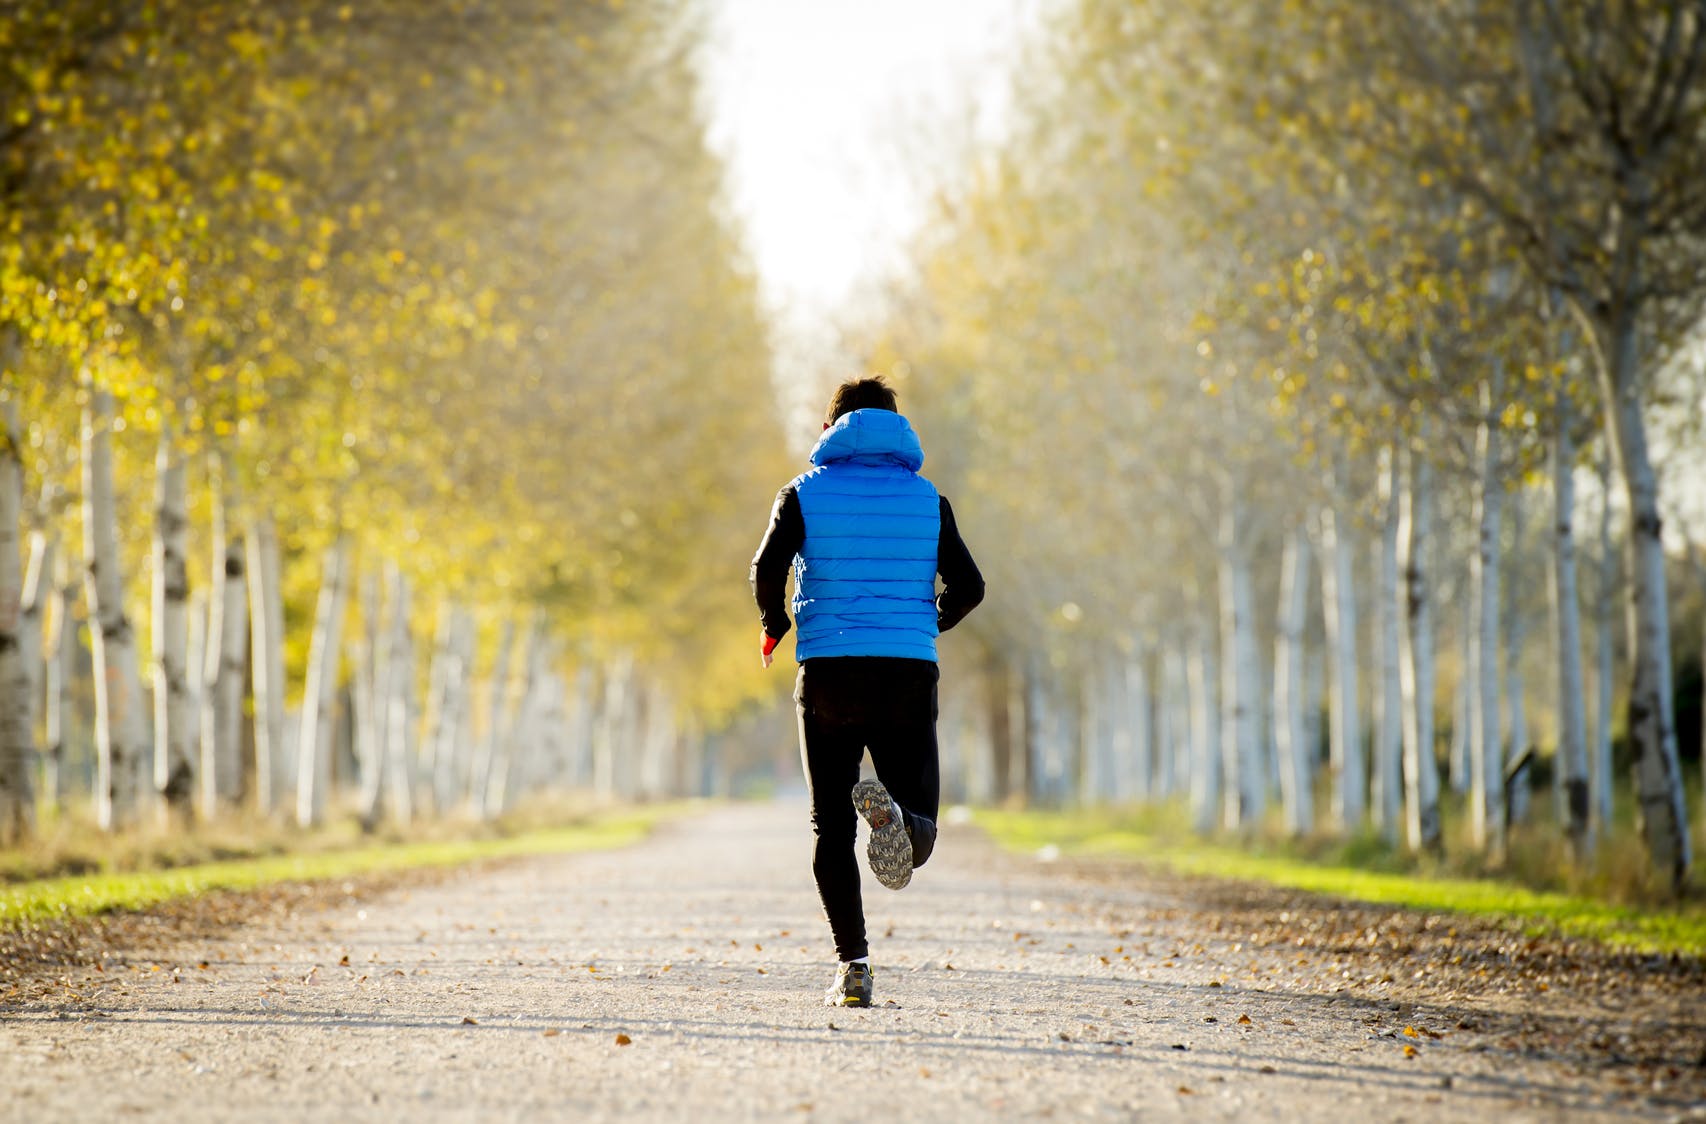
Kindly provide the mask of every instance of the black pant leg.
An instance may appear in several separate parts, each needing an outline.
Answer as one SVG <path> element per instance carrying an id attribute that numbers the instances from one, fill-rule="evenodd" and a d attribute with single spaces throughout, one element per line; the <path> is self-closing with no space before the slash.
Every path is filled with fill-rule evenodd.
<path id="1" fill-rule="evenodd" d="M 838 959 L 843 962 L 868 956 L 858 863 L 855 853 L 857 815 L 849 795 L 858 778 L 864 744 L 862 726 L 827 722 L 802 706 L 798 711 L 803 766 L 809 794 L 814 841 L 812 867 L 821 900 L 835 942 Z"/>
<path id="2" fill-rule="evenodd" d="M 916 866 L 924 865 L 933 845 L 940 798 L 939 753 L 936 731 L 937 703 L 936 689 L 932 683 L 927 693 L 919 693 L 906 700 L 903 711 L 891 715 L 873 730 L 868 744 L 877 776 L 903 810 L 913 834 Z"/>

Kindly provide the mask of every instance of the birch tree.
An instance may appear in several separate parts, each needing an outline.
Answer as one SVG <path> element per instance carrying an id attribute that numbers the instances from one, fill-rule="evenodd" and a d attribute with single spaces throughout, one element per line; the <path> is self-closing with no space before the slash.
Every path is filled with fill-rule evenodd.
<path id="1" fill-rule="evenodd" d="M 96 806 L 98 825 L 107 832 L 130 825 L 137 813 L 138 790 L 146 755 L 142 693 L 140 687 L 134 630 L 123 604 L 124 579 L 118 545 L 116 501 L 114 491 L 111 439 L 113 404 L 111 393 L 99 387 L 86 385 L 83 421 L 83 507 L 86 591 L 93 644 L 95 692 Z"/>
<path id="2" fill-rule="evenodd" d="M 245 659 L 249 646 L 244 541 L 236 519 L 236 484 L 228 461 L 218 454 L 209 461 L 213 517 L 209 620 L 203 669 L 204 701 L 202 716 L 201 765 L 203 813 L 208 816 L 239 803 L 247 790 L 241 747 Z"/>
<path id="3" fill-rule="evenodd" d="M 1403 760 L 1405 784 L 1405 838 L 1412 851 L 1438 851 L 1441 843 L 1438 770 L 1435 755 L 1435 708 L 1436 660 L 1431 571 L 1426 547 L 1432 537 L 1433 471 L 1425 456 L 1406 449 L 1401 458 L 1407 485 L 1399 497 L 1399 563 L 1404 576 L 1403 612 L 1399 615 L 1399 660 L 1400 688 L 1403 695 Z"/>
<path id="4" fill-rule="evenodd" d="M 1557 677 L 1558 743 L 1556 767 L 1562 771 L 1567 835 L 1580 860 L 1591 853 L 1594 845 L 1589 802 L 1590 789 L 1585 696 L 1575 533 L 1575 477 L 1577 457 L 1573 429 L 1576 422 L 1566 387 L 1555 391 L 1554 443 L 1552 452 L 1553 528 L 1551 601 L 1555 623 Z"/>
<path id="5" fill-rule="evenodd" d="M 187 565 L 188 495 L 185 464 L 168 428 L 161 431 L 156 464 L 156 505 L 152 568 L 152 622 L 154 734 L 153 784 L 169 812 L 182 819 L 190 816 L 193 806 L 198 720 L 190 693 L 188 656 L 190 591 Z M 203 815 L 210 810 L 204 795 Z"/>
<path id="6" fill-rule="evenodd" d="M 1364 820 L 1366 788 L 1358 682 L 1357 610 L 1353 571 L 1354 551 L 1341 513 L 1331 503 L 1320 508 L 1317 522 L 1321 557 L 1322 588 L 1330 679 L 1330 762 L 1332 774 L 1332 816 L 1338 828 L 1353 831 Z"/>
<path id="7" fill-rule="evenodd" d="M 0 402 L 0 844 L 12 844 L 31 832 L 34 821 L 34 798 L 31 775 L 35 750 L 29 701 L 30 680 L 21 645 L 22 557 L 23 460 L 21 455 L 19 411 L 16 402 L 9 397 Z"/>
<path id="8" fill-rule="evenodd" d="M 1399 476 L 1399 458 L 1390 446 L 1383 448 L 1380 483 L 1381 531 L 1377 560 L 1376 636 L 1378 680 L 1375 693 L 1374 728 L 1371 751 L 1373 763 L 1372 801 L 1375 825 L 1387 842 L 1396 842 L 1403 817 L 1402 712 L 1399 564 L 1401 482 Z"/>
<path id="9" fill-rule="evenodd" d="M 296 823 L 303 828 L 317 827 L 325 817 L 330 785 L 334 734 L 335 694 L 341 660 L 341 639 L 349 579 L 348 542 L 341 536 L 325 553 L 304 691 L 297 764 Z"/>
<path id="10" fill-rule="evenodd" d="M 1309 596 L 1309 541 L 1306 529 L 1298 525 L 1287 534 L 1282 549 L 1279 600 L 1280 617 L 1276 631 L 1274 669 L 1274 697 L 1275 729 L 1280 767 L 1279 780 L 1287 832 L 1295 837 L 1305 834 L 1313 827 L 1313 747 L 1308 739 L 1305 712 L 1312 704 L 1305 688 L 1306 674 L 1304 646 Z"/>
<path id="11" fill-rule="evenodd" d="M 270 514 L 262 513 L 252 519 L 244 535 L 245 573 L 249 604 L 255 755 L 254 791 L 256 808 L 263 816 L 271 813 L 277 803 L 278 789 L 289 750 L 285 739 L 284 608 L 280 586 L 280 562 L 276 526 Z"/>

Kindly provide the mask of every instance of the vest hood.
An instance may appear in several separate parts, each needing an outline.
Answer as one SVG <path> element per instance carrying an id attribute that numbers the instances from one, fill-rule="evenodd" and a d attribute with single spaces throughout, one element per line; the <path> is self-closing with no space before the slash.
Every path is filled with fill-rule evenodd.
<path id="1" fill-rule="evenodd" d="M 843 415 L 823 433 L 810 453 L 810 463 L 819 466 L 842 461 L 873 465 L 898 465 L 914 472 L 919 471 L 924 461 L 924 454 L 919 439 L 903 415 L 883 409 L 861 409 Z"/>

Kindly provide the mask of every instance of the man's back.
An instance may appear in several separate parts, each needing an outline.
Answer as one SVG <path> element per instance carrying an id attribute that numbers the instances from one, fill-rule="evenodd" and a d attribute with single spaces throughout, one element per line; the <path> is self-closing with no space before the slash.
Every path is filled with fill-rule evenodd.
<path id="1" fill-rule="evenodd" d="M 793 562 L 798 660 L 840 656 L 884 656 L 934 661 L 937 630 L 935 591 L 941 501 L 934 486 L 917 472 L 924 461 L 921 447 L 906 418 L 894 412 L 868 409 L 847 413 L 825 432 L 812 453 L 813 468 L 793 481 L 806 533 Z"/>

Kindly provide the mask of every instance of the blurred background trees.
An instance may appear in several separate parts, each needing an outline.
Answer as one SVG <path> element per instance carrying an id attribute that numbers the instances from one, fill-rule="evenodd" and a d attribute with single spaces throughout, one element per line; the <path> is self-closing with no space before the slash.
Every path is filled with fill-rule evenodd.
<path id="1" fill-rule="evenodd" d="M 967 147 L 879 307 L 848 312 L 858 368 L 892 375 L 989 581 L 989 601 L 945 642 L 944 754 L 955 799 L 1161 806 L 1196 830 L 1357 841 L 1486 870 L 1553 853 L 1584 878 L 1639 845 L 1644 875 L 1668 891 L 1691 877 L 1703 627 L 1701 298 L 1706 291 L 1706 14 L 1686 0 L 1351 3 L 1347 0 L 1060 0 L 1018 69 L 1011 126 L 995 148 Z M 772 372 L 771 325 L 706 132 L 700 65 L 709 8 L 696 0 L 463 3 L 18 3 L 0 5 L 0 362 L 0 830 L 13 839 L 86 798 L 102 827 L 180 825 L 248 809 L 310 825 L 351 812 L 366 826 L 440 814 L 496 816 L 519 794 L 566 786 L 617 799 L 728 790 L 731 768 L 790 761 L 783 677 L 758 675 L 744 571 L 775 488 L 796 471 L 776 401 L 800 398 L 799 372 Z"/>
<path id="2" fill-rule="evenodd" d="M 1 13 L 5 240 L 0 246 L 6 408 L 18 425 L 0 470 L 8 530 L 28 538 L 19 574 L 0 568 L 9 605 L 30 573 L 29 667 L 0 664 L 0 712 L 9 716 L 0 757 L 8 832 L 26 830 L 31 809 L 89 784 L 102 826 L 251 805 L 313 824 L 357 786 L 370 818 L 429 810 L 494 813 L 534 785 L 604 780 L 614 796 L 701 786 L 672 775 L 709 724 L 723 723 L 762 686 L 733 672 L 735 637 L 751 639 L 741 573 L 752 520 L 787 470 L 770 401 L 766 328 L 720 197 L 722 169 L 703 141 L 690 53 L 699 31 L 691 4 L 8 4 Z M 603 712 L 609 736 L 568 742 L 566 711 Z M 59 596 L 81 569 L 88 597 Z"/>
<path id="3" fill-rule="evenodd" d="M 989 559 L 994 608 L 968 624 L 966 663 L 986 669 L 990 701 L 955 779 L 974 799 L 1024 793 L 1047 801 L 1179 796 L 1197 827 L 1362 834 L 1429 852 L 1449 841 L 1502 866 L 1513 830 L 1569 840 L 1579 859 L 1629 818 L 1639 827 L 1655 882 L 1680 888 L 1693 860 L 1676 709 L 1677 651 L 1697 679 L 1698 614 L 1677 615 L 1666 591 L 1681 571 L 1671 486 L 1697 504 L 1699 480 L 1663 480 L 1651 420 L 1698 410 L 1706 14 L 1694 3 L 1569 4 L 1120 3 L 1063 3 L 1019 84 L 1020 123 L 943 195 L 883 318 L 855 336 L 873 367 L 895 372 L 937 459 L 936 473 Z M 1633 808 L 1614 800 L 1613 739 L 1633 778 Z M 1599 655 L 1589 676 L 1582 646 L 1591 633 Z M 1535 811 L 1538 777 L 1554 789 Z"/>

